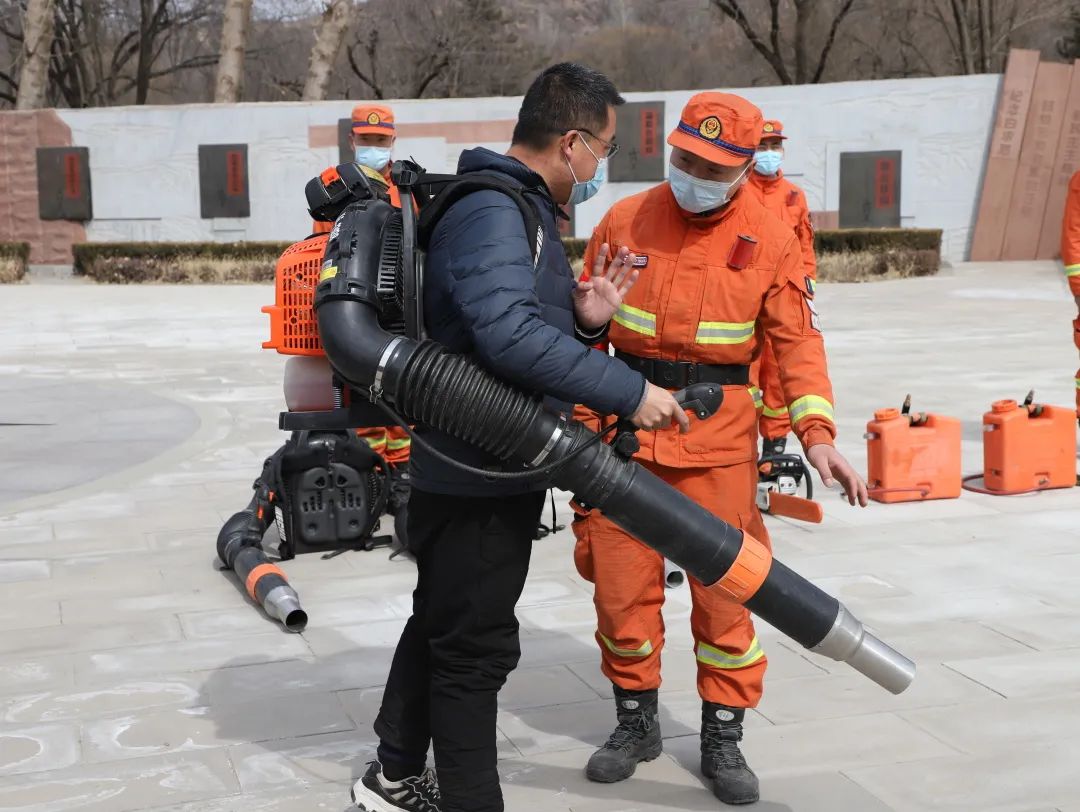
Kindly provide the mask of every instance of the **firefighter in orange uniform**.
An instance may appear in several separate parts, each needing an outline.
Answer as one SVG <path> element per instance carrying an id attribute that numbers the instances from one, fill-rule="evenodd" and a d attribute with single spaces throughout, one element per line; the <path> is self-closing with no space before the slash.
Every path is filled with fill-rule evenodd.
<path id="1" fill-rule="evenodd" d="M 658 385 L 674 390 L 702 380 L 723 384 L 725 398 L 720 412 L 681 435 L 676 428 L 641 434 L 638 462 L 716 514 L 767 544 L 769 538 L 755 504 L 757 479 L 755 439 L 760 397 L 750 384 L 749 369 L 767 335 L 775 348 L 781 385 L 795 431 L 826 485 L 841 482 L 851 503 L 866 504 L 866 486 L 834 447 L 833 395 L 801 249 L 793 230 L 774 217 L 744 188 L 763 132 L 761 112 L 745 99 L 711 91 L 691 97 L 667 143 L 673 147 L 668 182 L 615 204 L 595 230 L 584 267 L 602 269 L 607 256 L 625 245 L 641 275 L 611 322 L 608 340 L 618 356 Z M 662 747 L 657 710 L 663 630 L 664 570 L 662 558 L 596 512 L 575 523 L 575 562 L 583 576 L 594 582 L 602 671 L 613 683 L 618 725 L 606 744 L 591 756 L 585 773 L 593 781 L 612 782 L 630 777 L 638 762 L 658 757 Z M 758 781 L 738 749 L 745 710 L 757 705 L 767 662 L 747 610 L 690 578 L 698 689 L 702 699 L 701 766 L 719 800 L 736 805 L 758 800 Z"/>
<path id="2" fill-rule="evenodd" d="M 781 167 L 784 156 L 784 136 L 782 123 L 777 120 L 766 120 L 763 126 L 763 135 L 755 156 L 754 169 L 747 182 L 747 188 L 769 211 L 794 230 L 802 254 L 804 271 L 809 287 L 816 279 L 816 259 L 814 251 L 814 238 L 807 201 L 803 190 L 784 176 Z M 766 338 L 760 356 L 751 371 L 751 379 L 760 389 L 763 400 L 762 416 L 759 421 L 763 458 L 784 453 L 787 435 L 791 430 L 790 420 L 780 385 L 776 360 L 770 341 Z"/>
<path id="3" fill-rule="evenodd" d="M 1080 171 L 1071 176 L 1069 184 L 1062 230 L 1061 253 L 1065 274 L 1077 306 L 1078 317 L 1073 322 L 1073 336 L 1076 347 L 1080 351 Z M 1074 380 L 1076 392 L 1076 403 L 1078 419 L 1080 421 L 1080 369 L 1078 369 Z"/>
<path id="4" fill-rule="evenodd" d="M 354 150 L 355 162 L 382 173 L 388 185 L 392 204 L 400 208 L 400 200 L 397 188 L 390 180 L 392 146 L 397 136 L 393 112 L 388 106 L 373 104 L 359 104 L 352 109 L 352 129 L 350 141 Z M 358 434 L 365 439 L 373 450 L 394 466 L 397 473 L 403 473 L 409 460 L 411 439 L 404 430 L 397 426 L 359 429 Z M 313 234 L 327 233 L 333 228 L 333 223 L 314 222 Z M 401 487 L 395 487 L 395 498 L 400 496 Z"/>

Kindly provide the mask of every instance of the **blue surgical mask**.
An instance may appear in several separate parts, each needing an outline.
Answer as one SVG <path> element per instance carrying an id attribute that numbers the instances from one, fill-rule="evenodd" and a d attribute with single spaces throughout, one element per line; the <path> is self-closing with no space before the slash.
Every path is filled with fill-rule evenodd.
<path id="1" fill-rule="evenodd" d="M 365 146 L 359 146 L 355 148 L 355 159 L 357 163 L 370 168 L 381 173 L 389 163 L 391 155 L 391 148 L 387 147 Z"/>
<path id="2" fill-rule="evenodd" d="M 574 182 L 568 204 L 575 205 L 585 202 L 596 194 L 606 180 L 606 175 L 607 157 L 597 159 L 597 168 L 592 178 L 586 181 L 579 181 L 568 159 L 567 162 L 575 182 Z M 597 157 L 585 141 L 581 140 L 592 156 Z"/>
<path id="3" fill-rule="evenodd" d="M 757 173 L 768 176 L 774 176 L 779 170 L 783 161 L 783 153 L 775 150 L 764 150 L 756 153 L 755 158 L 756 162 L 754 168 Z"/>
<path id="4" fill-rule="evenodd" d="M 696 214 L 717 209 L 728 203 L 733 195 L 733 190 L 742 179 L 744 174 L 729 182 L 704 180 L 690 175 L 671 164 L 669 168 L 669 183 L 677 204 L 685 211 Z"/>

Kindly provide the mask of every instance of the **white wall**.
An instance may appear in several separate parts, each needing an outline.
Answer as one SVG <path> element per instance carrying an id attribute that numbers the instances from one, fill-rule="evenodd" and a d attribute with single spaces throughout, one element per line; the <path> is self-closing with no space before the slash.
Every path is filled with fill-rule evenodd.
<path id="1" fill-rule="evenodd" d="M 349 102 L 129 107 L 58 111 L 72 131 L 74 145 L 90 147 L 94 219 L 87 227 L 88 240 L 287 240 L 306 235 L 309 226 L 303 195 L 304 183 L 337 160 L 337 147 L 309 147 L 309 126 L 332 126 L 352 110 Z M 737 91 L 760 106 L 767 117 L 782 119 L 789 137 L 785 173 L 805 188 L 812 210 L 836 211 L 839 204 L 839 154 L 844 151 L 902 149 L 901 193 L 903 226 L 944 228 L 943 255 L 950 260 L 964 259 L 976 209 L 980 175 L 988 143 L 1000 75 L 976 76 L 758 88 Z M 197 153 L 199 144 L 248 143 L 251 218 L 202 220 L 199 211 Z M 504 121 L 515 119 L 520 98 L 392 101 L 398 123 Z M 422 138 L 398 138 L 397 156 L 413 155 L 431 171 L 452 171 L 463 144 L 428 135 Z M 577 208 L 576 232 L 585 237 L 612 202 L 649 184 L 609 184 L 595 199 Z M 693 91 L 626 94 L 630 101 L 664 100 L 668 132 L 676 126 L 681 108 Z M 506 143 L 487 143 L 492 149 L 505 150 Z"/>

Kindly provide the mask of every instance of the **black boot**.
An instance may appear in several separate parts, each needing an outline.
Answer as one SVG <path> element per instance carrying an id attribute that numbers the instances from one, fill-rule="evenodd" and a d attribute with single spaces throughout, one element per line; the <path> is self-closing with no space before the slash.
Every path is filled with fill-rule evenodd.
<path id="1" fill-rule="evenodd" d="M 657 690 L 643 691 L 626 691 L 614 685 L 618 724 L 606 743 L 590 757 L 586 769 L 586 777 L 593 782 L 613 783 L 630 777 L 634 773 L 638 762 L 655 760 L 662 753 L 662 742 L 658 713 L 658 694 Z"/>
<path id="2" fill-rule="evenodd" d="M 704 776 L 713 780 L 713 794 L 726 804 L 735 805 L 750 804 L 759 800 L 759 781 L 747 764 L 737 744 L 742 738 L 742 724 L 746 710 L 703 701 L 701 739 L 701 769 Z"/>
<path id="3" fill-rule="evenodd" d="M 762 446 L 761 461 L 765 461 L 772 457 L 783 455 L 785 451 L 787 438 L 786 435 L 775 439 L 762 438 Z"/>

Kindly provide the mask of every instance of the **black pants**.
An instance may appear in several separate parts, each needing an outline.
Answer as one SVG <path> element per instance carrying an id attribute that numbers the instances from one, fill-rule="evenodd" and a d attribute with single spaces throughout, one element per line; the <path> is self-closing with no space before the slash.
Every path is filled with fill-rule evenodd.
<path id="1" fill-rule="evenodd" d="M 434 494 L 413 488 L 409 502 L 407 535 L 418 564 L 418 583 L 413 595 L 413 611 L 397 647 L 374 731 L 380 738 L 380 758 L 418 771 L 425 762 L 429 743 L 433 743 L 444 812 L 502 812 L 504 808 L 497 769 L 496 738 L 497 693 L 520 659 L 519 627 L 514 610 L 526 580 L 533 540 L 543 503 L 544 492 L 497 498 L 467 498 Z"/>

